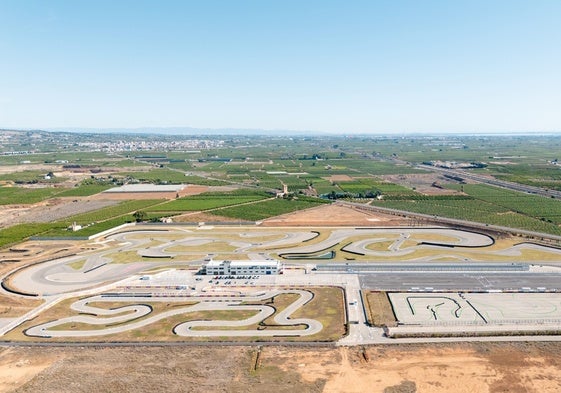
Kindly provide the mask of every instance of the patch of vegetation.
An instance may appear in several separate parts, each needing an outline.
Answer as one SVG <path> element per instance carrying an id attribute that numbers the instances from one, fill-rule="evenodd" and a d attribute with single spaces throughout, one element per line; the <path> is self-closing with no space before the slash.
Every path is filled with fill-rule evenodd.
<path id="1" fill-rule="evenodd" d="M 149 209 L 148 212 L 173 212 L 196 211 L 213 209 L 215 208 L 240 204 L 256 201 L 270 197 L 268 194 L 260 192 L 253 192 L 244 190 L 240 190 L 232 193 L 208 193 L 176 199 L 176 200 L 155 206 Z"/>
<path id="2" fill-rule="evenodd" d="M 0 230 L 0 248 L 9 245 L 18 243 L 32 236 L 41 235 L 55 228 L 62 229 L 61 224 L 43 223 L 34 223 L 32 224 L 21 224 L 6 228 Z"/>
<path id="3" fill-rule="evenodd" d="M 50 237 L 62 237 L 77 238 L 88 237 L 123 224 L 133 222 L 134 219 L 131 214 L 91 224 L 75 232 L 67 229 L 70 224 L 64 223 L 55 223 L 48 231 L 41 233 L 39 237 L 49 238 Z"/>
<path id="4" fill-rule="evenodd" d="M 561 235 L 561 228 L 554 224 L 522 214 L 512 212 L 505 208 L 500 206 L 474 199 L 461 201 L 455 200 L 444 200 L 438 201 L 430 199 L 426 200 L 401 200 L 375 201 L 374 204 L 384 207 L 441 217 L 472 221 L 486 224 L 490 224 L 539 232 Z"/>
<path id="5" fill-rule="evenodd" d="M 53 172 L 34 170 L 29 170 L 25 171 L 5 174 L 0 175 L 0 181 L 11 181 L 17 184 L 24 184 L 47 183 L 58 183 L 65 180 L 64 178 L 55 177 L 52 173 Z M 50 179 L 45 179 L 45 175 L 49 174 Z"/>
<path id="6" fill-rule="evenodd" d="M 213 185 L 227 185 L 230 183 L 217 180 L 203 178 L 198 176 L 188 175 L 182 172 L 163 168 L 155 169 L 145 172 L 120 172 L 115 174 L 115 176 L 123 177 L 136 180 L 142 182 L 148 182 L 156 184 L 184 184 Z"/>
<path id="7" fill-rule="evenodd" d="M 391 303 L 386 292 L 381 292 L 363 291 L 361 292 L 367 313 L 368 321 L 370 325 L 379 327 L 384 326 L 392 327 L 393 326 L 397 326 L 397 321 L 392 308 Z"/>
<path id="8" fill-rule="evenodd" d="M 46 187 L 44 188 L 34 188 L 12 187 L 0 187 L 0 205 L 15 204 L 30 204 L 37 203 L 55 196 L 63 191 L 59 188 Z"/>
<path id="9" fill-rule="evenodd" d="M 525 215 L 545 221 L 557 224 L 561 224 L 561 201 L 540 196 L 527 194 L 487 185 L 479 184 L 468 184 L 460 186 L 456 185 L 450 187 L 462 188 L 463 192 L 474 198 L 484 202 L 499 206 L 513 212 Z"/>
<path id="10" fill-rule="evenodd" d="M 65 190 L 56 195 L 58 197 L 74 197 L 89 196 L 97 194 L 106 190 L 112 187 L 112 185 L 104 184 L 85 184 L 77 187 Z"/>

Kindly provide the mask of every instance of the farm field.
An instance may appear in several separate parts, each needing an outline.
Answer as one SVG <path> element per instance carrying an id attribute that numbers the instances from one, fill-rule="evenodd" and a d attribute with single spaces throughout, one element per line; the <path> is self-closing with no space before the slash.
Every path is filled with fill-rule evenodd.
<path id="1" fill-rule="evenodd" d="M 240 190 L 236 192 L 226 193 L 209 193 L 181 198 L 170 202 L 147 208 L 146 211 L 150 213 L 178 213 L 190 211 L 201 211 L 233 205 L 243 204 L 250 202 L 258 201 L 262 199 L 270 198 L 270 195 L 250 191 Z"/>
<path id="2" fill-rule="evenodd" d="M 372 203 L 379 206 L 389 208 L 431 215 L 478 222 L 486 224 L 490 224 L 539 232 L 548 233 L 555 235 L 561 235 L 561 229 L 555 224 L 544 219 L 519 212 L 511 210 L 507 207 L 502 205 L 476 199 L 472 199 L 458 198 L 454 196 L 448 199 L 426 197 L 419 199 L 377 201 Z M 509 206 L 521 210 L 526 203 L 523 196 L 514 207 L 512 201 Z M 560 205 L 560 201 L 552 201 Z M 542 197 L 546 201 L 550 200 Z"/>
<path id="3" fill-rule="evenodd" d="M 302 198 L 297 200 L 293 200 L 279 199 L 269 200 L 249 205 L 234 207 L 230 207 L 214 210 L 217 215 L 245 220 L 257 221 L 287 213 L 314 207 L 327 202 L 320 200 L 308 198 L 304 199 Z"/>
<path id="4" fill-rule="evenodd" d="M 495 137 L 483 140 L 470 136 L 425 137 L 367 137 L 352 139 L 333 137 L 318 138 L 250 137 L 240 136 L 223 143 L 209 144 L 209 148 L 189 151 L 157 150 L 120 155 L 97 152 L 65 151 L 29 155 L 25 157 L 0 157 L 0 161 L 13 168 L 5 175 L 12 180 L 27 181 L 51 167 L 61 168 L 64 163 L 75 168 L 98 168 L 100 176 L 92 175 L 91 184 L 82 184 L 77 187 L 64 183 L 64 188 L 47 187 L 39 189 L 23 189 L 19 187 L 0 187 L 0 204 L 32 204 L 58 197 L 88 197 L 106 189 L 114 181 L 165 183 L 187 183 L 211 186 L 250 187 L 256 190 L 268 191 L 281 190 L 284 183 L 299 200 L 294 203 L 278 202 L 256 203 L 253 209 L 231 206 L 254 201 L 250 197 L 220 202 L 217 196 L 185 203 L 177 200 L 157 208 L 147 207 L 147 218 L 152 219 L 181 213 L 212 209 L 218 217 L 229 219 L 259 220 L 312 206 L 302 195 L 323 196 L 331 199 L 350 198 L 356 201 L 435 215 L 519 228 L 559 235 L 561 204 L 557 201 L 476 184 L 454 185 L 452 180 L 433 176 L 431 181 L 419 188 L 410 179 L 427 175 L 427 171 L 416 169 L 415 164 L 435 159 L 442 160 L 484 162 L 483 166 L 473 172 L 512 179 L 517 177 L 528 183 L 535 168 L 534 181 L 555 184 L 560 178 L 554 155 L 549 148 L 560 144 L 554 136 L 537 136 L 529 141 L 517 136 Z M 432 197 L 430 195 L 454 193 L 450 199 Z M 382 196 L 382 201 L 375 200 L 373 196 Z M 29 169 L 34 166 L 42 165 L 41 169 Z"/>
<path id="5" fill-rule="evenodd" d="M 19 204 L 31 204 L 39 202 L 55 196 L 62 192 L 60 189 L 47 187 L 43 188 L 7 187 L 0 187 L 0 205 Z"/>

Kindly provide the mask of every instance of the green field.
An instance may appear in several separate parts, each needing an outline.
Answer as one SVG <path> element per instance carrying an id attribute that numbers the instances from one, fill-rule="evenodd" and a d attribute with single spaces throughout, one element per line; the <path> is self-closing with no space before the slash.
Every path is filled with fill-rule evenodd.
<path id="1" fill-rule="evenodd" d="M 126 201 L 114 206 L 105 207 L 105 208 L 90 212 L 73 216 L 70 217 L 62 221 L 69 225 L 74 222 L 83 225 L 96 222 L 104 221 L 115 218 L 119 216 L 129 215 L 139 210 L 143 210 L 152 206 L 163 202 L 163 200 L 129 200 L 131 201 Z M 128 218 L 130 221 L 130 216 Z"/>
<path id="2" fill-rule="evenodd" d="M 114 175 L 120 177 L 135 179 L 142 182 L 150 182 L 156 184 L 188 184 L 186 183 L 204 185 L 225 185 L 230 183 L 217 180 L 207 179 L 198 176 L 188 175 L 182 172 L 165 169 L 154 169 L 147 172 L 119 172 Z"/>
<path id="3" fill-rule="evenodd" d="M 379 181 L 369 178 L 361 179 L 347 182 L 343 181 L 338 182 L 338 186 L 345 192 L 355 194 L 358 196 L 368 194 L 374 194 L 378 193 L 383 195 L 400 196 L 406 196 L 404 197 L 414 196 L 419 194 L 408 188 L 389 182 Z"/>
<path id="4" fill-rule="evenodd" d="M 59 222 L 51 225 L 48 231 L 41 233 L 39 237 L 62 237 L 77 238 L 88 237 L 98 233 L 115 227 L 119 225 L 135 221 L 131 213 L 118 217 L 94 223 L 75 232 L 68 230 L 66 223 Z"/>
<path id="5" fill-rule="evenodd" d="M 0 187 L 0 205 L 15 204 L 30 204 L 39 202 L 57 195 L 63 191 L 64 189 L 48 187 L 42 188 L 33 188 L 11 187 Z"/>
<path id="6" fill-rule="evenodd" d="M 70 197 L 89 196 L 94 195 L 101 192 L 113 187 L 112 185 L 104 184 L 86 184 L 88 185 L 83 185 L 65 190 L 56 195 L 58 197 Z"/>
<path id="7" fill-rule="evenodd" d="M 279 199 L 269 200 L 252 204 L 232 207 L 215 210 L 213 213 L 220 216 L 235 218 L 242 220 L 256 221 L 275 216 L 292 212 L 317 206 L 327 202 L 311 198 L 301 198 L 296 200 Z"/>
<path id="8" fill-rule="evenodd" d="M 465 193 L 478 200 L 502 207 L 511 211 L 525 215 L 556 224 L 561 224 L 561 201 L 554 199 L 537 196 L 481 184 L 468 184 L 460 186 L 452 186 L 457 189 L 462 188 Z"/>
<path id="9" fill-rule="evenodd" d="M 56 228 L 60 230 L 66 227 L 59 226 L 61 224 L 43 223 L 34 223 L 32 224 L 21 224 L 9 227 L 9 228 L 0 229 L 0 248 L 5 247 L 5 246 L 18 243 L 25 239 L 31 237 L 29 236 L 41 235 Z"/>
<path id="10" fill-rule="evenodd" d="M 490 224 L 547 233 L 561 235 L 561 229 L 556 225 L 549 222 L 512 211 L 502 206 L 475 199 L 461 199 L 455 200 L 451 199 L 447 200 L 428 197 L 424 199 L 414 200 L 395 200 L 375 201 L 374 204 L 383 207 L 414 212 L 436 216 L 472 221 L 486 224 Z"/>
<path id="11" fill-rule="evenodd" d="M 50 178 L 52 179 L 45 179 L 44 177 L 49 171 L 29 170 L 24 171 L 5 174 L 0 175 L 0 181 L 11 181 L 15 183 L 27 184 L 34 183 L 44 183 L 48 184 L 59 183 L 65 180 L 65 178 L 55 177 Z"/>
<path id="12" fill-rule="evenodd" d="M 149 213 L 159 212 L 168 213 L 172 212 L 177 213 L 188 211 L 199 211 L 234 205 L 256 201 L 270 197 L 270 196 L 264 193 L 252 193 L 246 194 L 238 192 L 239 193 L 227 194 L 204 194 L 182 198 L 145 209 Z"/>
<path id="13" fill-rule="evenodd" d="M 0 187 L 0 204 L 30 204 L 56 197 L 83 197 L 99 193 L 117 182 L 147 182 L 159 184 L 195 184 L 213 186 L 227 185 L 250 186 L 262 191 L 281 190 L 283 182 L 297 197 L 309 189 L 325 197 L 352 199 L 361 202 L 381 194 L 384 199 L 374 204 L 419 212 L 558 234 L 561 223 L 561 201 L 481 185 L 463 184 L 464 196 L 424 196 L 409 188 L 382 180 L 381 175 L 424 173 L 416 168 L 415 164 L 433 160 L 482 163 L 481 167 L 470 171 L 521 183 L 553 189 L 561 189 L 561 167 L 557 161 L 561 147 L 559 135 L 463 135 L 355 136 L 351 137 L 266 135 L 258 136 L 227 136 L 103 135 L 106 141 L 172 142 L 170 146 L 157 150 L 122 152 L 117 155 L 101 152 L 86 152 L 80 142 L 97 142 L 100 136 L 93 134 L 42 134 L 40 142 L 30 146 L 29 134 L 23 132 L 19 138 L 0 147 L 4 152 L 36 150 L 30 154 L 0 156 L 0 165 L 14 165 L 25 162 L 27 166 L 13 169 L 14 173 L 0 175 L 0 180 L 21 182 L 56 183 L 63 179 L 44 180 L 44 173 L 67 164 L 99 169 L 102 173 L 91 175 L 75 188 L 34 188 Z M 207 194 L 164 202 L 136 201 L 72 217 L 53 224 L 55 233 L 73 221 L 85 225 L 93 222 L 97 224 L 76 233 L 76 237 L 112 222 L 131 220 L 131 214 L 137 210 L 145 210 L 148 219 L 194 211 L 220 209 L 216 214 L 242 219 L 257 220 L 315 205 L 323 201 L 301 198 L 296 200 L 260 201 L 268 196 L 246 190 L 236 194 L 219 196 Z M 199 139 L 203 143 L 192 151 L 174 150 L 173 144 L 179 139 Z M 331 175 L 349 175 L 353 180 L 330 182 Z M 29 164 L 49 165 L 30 170 Z M 461 185 L 448 186 L 460 191 Z M 442 179 L 442 186 L 448 187 L 447 180 Z"/>

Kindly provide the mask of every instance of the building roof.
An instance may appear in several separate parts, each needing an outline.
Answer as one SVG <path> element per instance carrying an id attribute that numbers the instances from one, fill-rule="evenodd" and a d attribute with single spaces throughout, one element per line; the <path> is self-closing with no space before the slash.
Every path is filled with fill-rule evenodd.
<path id="1" fill-rule="evenodd" d="M 103 192 L 106 193 L 116 193 L 153 192 L 177 192 L 181 190 L 187 186 L 183 184 L 173 185 L 165 185 L 143 184 L 128 184 L 123 186 L 109 189 Z"/>
<path id="2" fill-rule="evenodd" d="M 260 266 L 276 267 L 281 263 L 276 260 L 244 260 L 230 261 L 216 260 L 212 260 L 207 263 L 206 267 L 218 267 L 225 262 L 230 263 L 230 267 L 239 267 Z"/>

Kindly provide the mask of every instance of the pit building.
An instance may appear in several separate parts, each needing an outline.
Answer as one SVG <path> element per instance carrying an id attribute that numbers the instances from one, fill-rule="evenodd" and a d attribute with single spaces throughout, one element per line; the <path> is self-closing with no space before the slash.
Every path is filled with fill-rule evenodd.
<path id="1" fill-rule="evenodd" d="M 201 272 L 207 275 L 269 275 L 282 274 L 283 267 L 282 263 L 276 260 L 245 260 L 233 261 L 224 260 L 220 261 L 210 261 L 204 266 Z"/>

